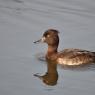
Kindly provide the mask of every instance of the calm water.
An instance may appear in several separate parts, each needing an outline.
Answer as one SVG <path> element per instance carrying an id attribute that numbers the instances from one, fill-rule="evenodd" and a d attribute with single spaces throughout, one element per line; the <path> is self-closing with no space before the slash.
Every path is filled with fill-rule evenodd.
<path id="1" fill-rule="evenodd" d="M 85 49 L 93 51 L 95 51 L 95 1 L 93 0 L 0 0 L 0 95 L 60 95 L 91 95 L 95 95 L 95 67 L 94 65 L 86 67 L 87 68 L 82 67 L 77 69 L 74 68 L 70 69 L 63 68 L 62 66 L 58 66 L 55 74 L 56 78 L 55 82 L 57 82 L 58 83 L 54 86 L 49 86 L 44 83 L 36 77 L 32 76 L 37 73 L 42 76 L 46 74 L 47 70 L 47 65 L 45 61 L 41 61 L 37 59 L 38 56 L 42 56 L 45 54 L 47 46 L 44 44 L 34 45 L 33 42 L 41 37 L 43 32 L 49 28 L 54 28 L 59 30 L 60 32 L 60 43 L 59 50 L 61 50 L 65 48 L 78 48 Z"/>

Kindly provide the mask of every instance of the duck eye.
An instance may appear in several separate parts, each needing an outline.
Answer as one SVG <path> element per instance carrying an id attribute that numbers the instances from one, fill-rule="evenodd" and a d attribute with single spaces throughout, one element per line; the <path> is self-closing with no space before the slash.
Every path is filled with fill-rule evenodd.
<path id="1" fill-rule="evenodd" d="M 50 35 L 47 35 L 47 37 L 50 37 Z"/>

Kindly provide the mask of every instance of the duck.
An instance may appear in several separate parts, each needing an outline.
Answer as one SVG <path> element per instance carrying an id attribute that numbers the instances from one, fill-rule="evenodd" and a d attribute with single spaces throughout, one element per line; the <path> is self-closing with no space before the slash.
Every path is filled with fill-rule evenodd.
<path id="1" fill-rule="evenodd" d="M 85 64 L 95 63 L 95 52 L 90 51 L 81 49 L 72 48 L 68 48 L 63 50 L 59 52 L 58 50 L 59 42 L 59 31 L 55 29 L 50 29 L 46 30 L 43 34 L 42 38 L 36 41 L 33 42 L 36 43 L 41 43 L 39 42 L 45 43 L 49 46 L 48 47 L 45 58 L 47 59 L 45 60 L 48 60 L 56 62 L 58 64 L 66 65 L 71 66 L 73 66 Z"/>

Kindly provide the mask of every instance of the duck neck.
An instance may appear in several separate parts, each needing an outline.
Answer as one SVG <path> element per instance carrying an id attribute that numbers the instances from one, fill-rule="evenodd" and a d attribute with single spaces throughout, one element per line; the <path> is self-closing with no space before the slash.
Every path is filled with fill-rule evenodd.
<path id="1" fill-rule="evenodd" d="M 48 45 L 47 55 L 48 57 L 52 55 L 52 54 L 56 54 L 57 52 L 57 50 L 58 46 L 52 46 Z"/>

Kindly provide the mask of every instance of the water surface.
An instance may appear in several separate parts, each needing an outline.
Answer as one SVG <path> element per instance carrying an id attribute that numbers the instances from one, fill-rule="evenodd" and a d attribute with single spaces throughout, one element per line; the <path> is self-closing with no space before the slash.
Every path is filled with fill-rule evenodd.
<path id="1" fill-rule="evenodd" d="M 40 55 L 45 54 L 47 46 L 45 44 L 35 45 L 34 46 L 33 42 L 41 37 L 43 32 L 49 28 L 54 28 L 59 30 L 60 32 L 60 43 L 59 50 L 61 50 L 65 48 L 78 48 L 85 49 L 93 51 L 95 51 L 95 31 L 94 33 L 95 27 L 95 1 L 93 0 L 0 0 L 0 95 L 48 95 L 46 94 L 53 95 L 86 95 L 94 95 L 95 93 L 95 72 L 94 68 L 95 66 L 92 66 L 87 69 L 83 70 L 79 69 L 79 70 L 64 69 L 63 67 L 59 66 L 58 66 L 57 70 L 59 75 L 57 83 L 55 86 L 51 86 L 45 85 L 42 81 L 32 75 L 38 73 L 42 75 L 47 71 L 47 66 L 45 61 L 42 61 L 38 60 L 36 55 Z"/>

